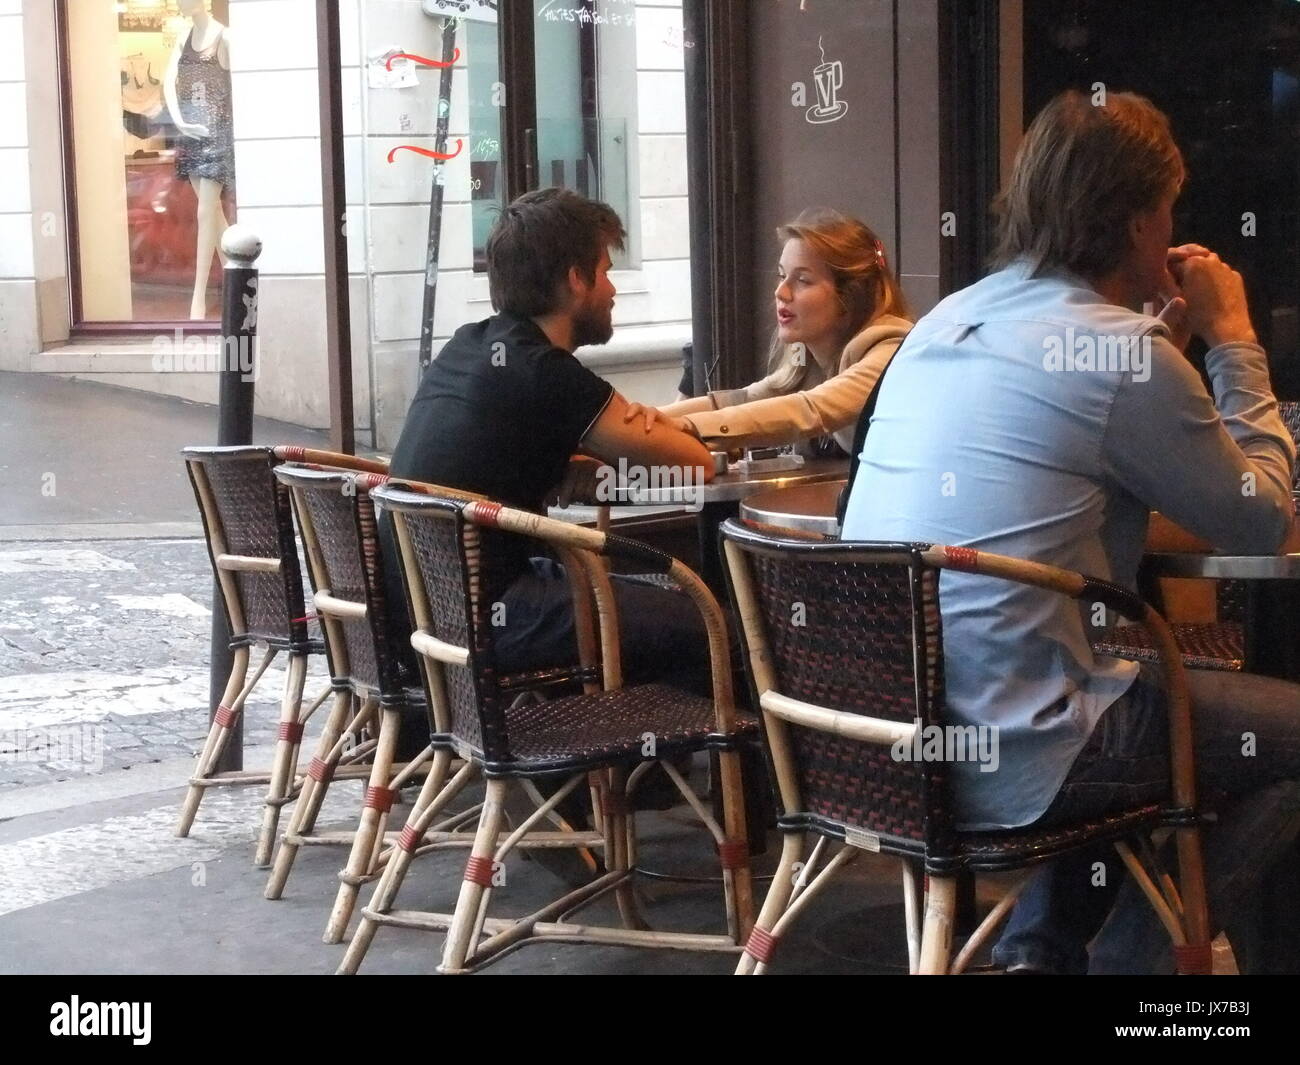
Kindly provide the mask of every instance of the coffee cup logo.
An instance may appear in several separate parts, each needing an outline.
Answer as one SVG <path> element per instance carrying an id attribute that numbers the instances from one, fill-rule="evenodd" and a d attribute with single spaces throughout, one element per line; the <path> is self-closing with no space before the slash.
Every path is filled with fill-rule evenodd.
<path id="1" fill-rule="evenodd" d="M 838 99 L 838 94 L 843 84 L 843 64 L 840 60 L 827 61 L 821 39 L 819 37 L 819 49 L 821 53 L 821 62 L 814 67 L 813 74 L 817 103 L 807 109 L 806 114 L 807 121 L 814 124 L 822 124 L 838 120 L 847 112 L 848 106 L 846 101 Z"/>

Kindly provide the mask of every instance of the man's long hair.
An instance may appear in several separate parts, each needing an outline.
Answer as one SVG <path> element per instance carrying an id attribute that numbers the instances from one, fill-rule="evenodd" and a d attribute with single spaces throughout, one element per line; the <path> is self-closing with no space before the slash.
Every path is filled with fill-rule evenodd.
<path id="1" fill-rule="evenodd" d="M 1145 97 L 1128 92 L 1110 93 L 1099 103 L 1078 90 L 1067 90 L 1048 103 L 1032 122 L 1018 150 L 1010 179 L 994 203 L 1000 235 L 991 263 L 998 269 L 1021 257 L 1028 261 L 1033 277 L 1063 269 L 1091 281 L 1107 275 L 1123 261 L 1130 248 L 1129 222 L 1137 213 L 1154 208 L 1164 196 L 1180 190 L 1186 173 L 1181 153 L 1173 139 L 1167 117 Z"/>

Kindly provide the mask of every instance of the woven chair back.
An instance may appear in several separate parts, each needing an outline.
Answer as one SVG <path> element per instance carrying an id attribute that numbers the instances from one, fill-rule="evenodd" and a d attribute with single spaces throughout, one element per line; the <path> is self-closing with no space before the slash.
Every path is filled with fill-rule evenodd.
<path id="1" fill-rule="evenodd" d="M 272 646 L 302 651 L 309 647 L 303 582 L 288 490 L 273 475 L 278 461 L 269 447 L 187 447 L 182 452 L 204 526 L 210 560 L 222 594 L 234 645 L 263 641 Z M 278 572 L 218 568 L 220 555 L 272 560 L 279 562 Z"/>
<path id="2" fill-rule="evenodd" d="M 401 698 L 403 681 L 392 641 L 404 634 L 389 634 L 382 557 L 378 541 L 374 506 L 367 489 L 349 473 L 308 469 L 287 463 L 276 468 L 276 477 L 290 490 L 297 512 L 308 562 L 316 590 L 365 611 L 339 615 L 318 606 L 337 677 L 378 694 L 382 702 Z"/>
<path id="3" fill-rule="evenodd" d="M 463 517 L 464 500 L 416 493 L 389 486 L 376 491 L 376 496 L 393 517 L 404 570 L 404 578 L 417 628 L 447 647 L 465 652 L 463 662 L 441 661 L 434 663 L 422 655 L 430 690 L 431 706 L 442 706 L 453 743 L 465 753 L 466 748 L 492 763 L 511 760 L 505 713 L 511 697 L 500 689 L 494 654 L 494 631 L 503 624 L 502 606 L 489 591 L 501 586 L 488 560 L 499 553 L 484 547 L 486 538 L 508 534 L 478 528 Z"/>
<path id="4" fill-rule="evenodd" d="M 775 693 L 818 708 L 921 726 L 920 745 L 909 743 L 904 750 L 786 721 L 767 732 L 779 778 L 788 771 L 796 785 L 800 810 L 786 809 L 785 817 L 811 816 L 896 841 L 925 842 L 948 821 L 943 764 L 921 758 L 931 726 L 942 726 L 944 694 L 942 639 L 938 602 L 938 571 L 921 561 L 916 544 L 809 543 L 766 535 L 729 522 L 724 527 L 725 540 L 739 550 L 740 565 L 733 560 L 729 575 L 733 588 L 748 580 L 757 609 L 745 622 L 752 666 L 754 641 L 764 651 Z M 760 671 L 750 669 L 762 698 Z"/>

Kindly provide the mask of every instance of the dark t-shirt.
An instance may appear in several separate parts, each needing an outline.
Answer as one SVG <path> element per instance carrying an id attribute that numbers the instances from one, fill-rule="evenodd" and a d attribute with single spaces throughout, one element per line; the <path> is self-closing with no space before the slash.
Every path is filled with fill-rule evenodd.
<path id="1" fill-rule="evenodd" d="M 615 393 L 613 387 L 581 364 L 571 353 L 553 345 L 534 321 L 504 313 L 458 329 L 426 370 L 412 402 L 390 464 L 390 475 L 475 492 L 513 507 L 544 513 L 545 497 L 562 479 L 569 459 Z M 528 557 L 542 552 L 521 537 L 498 534 L 490 539 L 489 594 L 496 596 L 528 567 Z M 396 563 L 396 547 L 386 515 L 379 523 L 393 610 L 405 612 Z"/>
<path id="2" fill-rule="evenodd" d="M 612 397 L 613 387 L 582 365 L 572 354 L 553 345 L 533 321 L 503 313 L 459 329 L 430 364 L 415 395 L 391 461 L 391 474 L 476 492 L 511 506 L 540 511 L 547 493 L 561 481 L 569 458 Z"/>

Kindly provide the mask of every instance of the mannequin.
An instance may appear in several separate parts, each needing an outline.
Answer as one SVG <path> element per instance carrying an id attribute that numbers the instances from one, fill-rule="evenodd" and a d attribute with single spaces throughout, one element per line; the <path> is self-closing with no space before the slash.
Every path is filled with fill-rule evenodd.
<path id="1" fill-rule="evenodd" d="M 205 319 L 207 281 L 214 253 L 219 252 L 221 238 L 228 225 L 222 202 L 222 189 L 234 181 L 234 162 L 228 29 L 208 13 L 205 0 L 179 0 L 180 13 L 191 20 L 190 32 L 179 35 L 163 80 L 166 105 L 181 137 L 176 155 L 176 175 L 189 180 L 198 199 L 196 272 L 190 316 L 194 320 Z"/>

